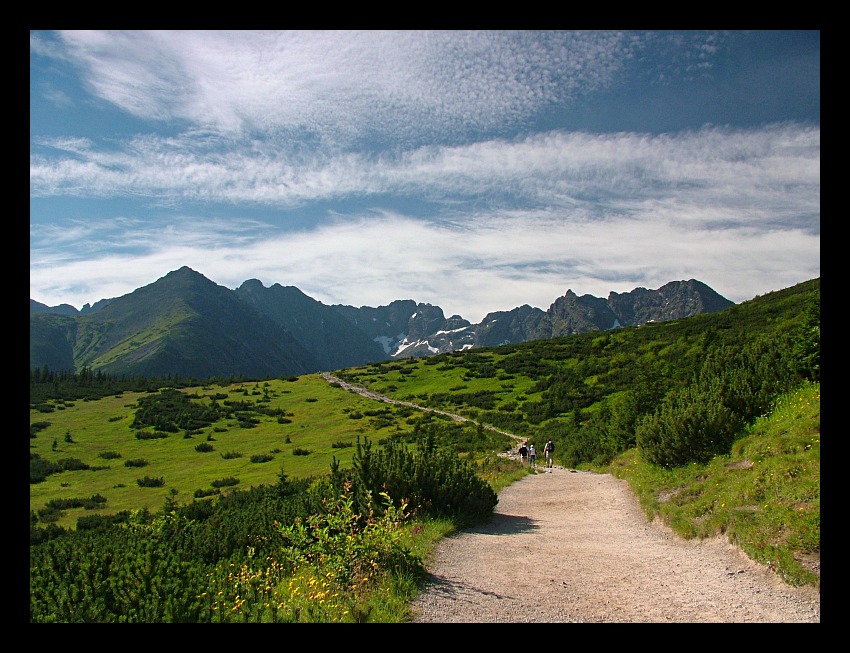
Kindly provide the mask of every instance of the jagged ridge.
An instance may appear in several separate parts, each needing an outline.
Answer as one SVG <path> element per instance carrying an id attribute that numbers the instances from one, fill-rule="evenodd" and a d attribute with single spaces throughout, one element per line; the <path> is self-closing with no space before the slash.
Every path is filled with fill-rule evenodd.
<path id="1" fill-rule="evenodd" d="M 30 368 L 47 366 L 53 370 L 89 368 L 115 374 L 154 376 L 178 375 L 205 378 L 217 376 L 273 377 L 339 369 L 389 359 L 430 355 L 478 347 L 488 347 L 670 320 L 723 310 L 735 304 L 698 280 L 673 281 L 656 290 L 638 288 L 625 294 L 611 292 L 606 300 L 568 290 L 545 311 L 526 304 L 511 310 L 490 313 L 477 325 L 457 315 L 446 318 L 441 307 L 406 299 L 378 307 L 326 306 L 293 287 L 275 284 L 266 289 L 256 278 L 246 281 L 234 291 L 218 285 L 186 266 L 122 297 L 101 300 L 78 311 L 67 303 L 53 308 L 30 300 Z"/>

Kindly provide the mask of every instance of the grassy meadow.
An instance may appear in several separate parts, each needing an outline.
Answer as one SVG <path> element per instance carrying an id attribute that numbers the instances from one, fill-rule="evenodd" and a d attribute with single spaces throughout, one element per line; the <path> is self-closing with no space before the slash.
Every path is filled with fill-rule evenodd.
<path id="1" fill-rule="evenodd" d="M 411 409 L 393 408 L 328 384 L 320 375 L 312 374 L 292 380 L 274 379 L 265 381 L 187 388 L 181 391 L 201 397 L 192 401 L 209 402 L 211 396 L 225 394 L 234 401 L 260 402 L 267 408 L 282 408 L 289 423 L 279 423 L 275 417 L 259 415 L 259 422 L 252 428 L 243 428 L 234 420 L 221 421 L 188 438 L 182 431 L 161 439 L 138 440 L 132 427 L 136 403 L 144 393 L 127 393 L 98 400 L 55 404 L 53 412 L 45 413 L 31 408 L 30 423 L 50 423 L 30 440 L 31 451 L 48 461 L 76 458 L 94 469 L 53 473 L 43 483 L 30 484 L 30 508 L 36 512 L 52 499 L 87 498 L 97 494 L 107 499 L 103 508 L 93 511 L 82 508 L 67 509 L 56 524 L 73 529 L 79 516 L 90 514 L 113 514 L 121 511 L 145 508 L 156 512 L 170 496 L 179 503 L 190 502 L 197 490 L 209 490 L 216 480 L 235 478 L 239 484 L 221 488 L 222 492 L 263 484 L 275 484 L 281 471 L 291 479 L 327 474 L 335 457 L 344 468 L 350 466 L 358 434 L 376 442 L 384 429 L 391 433 L 412 429 L 406 418 Z M 140 487 L 136 480 L 146 477 L 164 479 L 162 487 Z M 194 447 L 208 441 L 214 450 L 199 453 Z M 125 461 L 147 461 L 144 467 L 126 467 Z M 272 457 L 264 462 L 251 462 L 252 456 Z M 296 450 L 307 451 L 307 455 L 295 455 Z M 365 413 L 381 411 L 376 418 Z"/>

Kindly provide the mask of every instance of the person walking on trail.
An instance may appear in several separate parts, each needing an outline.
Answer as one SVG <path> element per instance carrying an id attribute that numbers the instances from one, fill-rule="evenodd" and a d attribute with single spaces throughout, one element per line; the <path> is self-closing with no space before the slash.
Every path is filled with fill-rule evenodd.
<path id="1" fill-rule="evenodd" d="M 518 450 L 520 455 L 523 466 L 525 466 L 527 462 L 528 450 L 526 443 L 523 443 Z"/>
<path id="2" fill-rule="evenodd" d="M 533 444 L 531 444 L 528 449 L 529 453 L 530 466 L 533 468 L 536 468 L 536 452 L 535 448 Z"/>
<path id="3" fill-rule="evenodd" d="M 554 444 L 550 438 L 544 447 L 545 461 L 546 467 L 551 468 L 553 464 Z"/>

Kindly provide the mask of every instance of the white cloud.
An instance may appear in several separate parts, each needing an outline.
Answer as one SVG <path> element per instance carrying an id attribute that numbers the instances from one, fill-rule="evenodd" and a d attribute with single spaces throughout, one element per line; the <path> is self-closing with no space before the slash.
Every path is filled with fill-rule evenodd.
<path id="1" fill-rule="evenodd" d="M 167 203 L 182 201 L 250 203 L 286 208 L 312 201 L 390 194 L 448 204 L 494 198 L 496 205 L 529 201 L 539 206 L 585 208 L 601 215 L 651 200 L 663 202 L 674 198 L 683 205 L 756 208 L 781 216 L 808 203 L 808 212 L 819 213 L 820 128 L 780 125 L 757 130 L 708 129 L 676 136 L 651 136 L 639 134 L 597 135 L 555 132 L 515 141 L 489 141 L 466 146 L 420 148 L 403 155 L 374 158 L 363 154 L 345 153 L 326 158 L 296 159 L 268 144 L 261 149 L 250 143 L 228 151 L 178 139 L 135 138 L 120 154 L 75 145 L 73 158 L 47 160 L 35 154 L 31 159 L 31 193 L 34 197 L 64 194 L 91 197 L 131 194 Z"/>
<path id="2" fill-rule="evenodd" d="M 633 284 L 651 287 L 682 278 L 703 278 L 706 270 L 727 270 L 717 274 L 717 291 L 738 302 L 770 287 L 769 279 L 805 280 L 819 269 L 819 129 L 782 125 L 760 130 L 744 131 L 709 129 L 677 136 L 549 134 L 516 142 L 493 141 L 469 146 L 418 150 L 398 159 L 377 161 L 351 154 L 305 169 L 275 163 L 276 153 L 260 153 L 253 161 L 242 151 L 210 158 L 164 151 L 144 139 L 133 154 L 93 153 L 91 160 L 67 160 L 55 165 L 33 164 L 33 183 L 44 188 L 63 185 L 63 174 L 83 191 L 113 194 L 116 177 L 127 178 L 118 187 L 156 195 L 166 184 L 192 199 L 225 199 L 273 204 L 382 193 L 432 202 L 436 224 L 397 217 L 377 207 L 390 199 L 375 200 L 376 211 L 324 217 L 325 226 L 288 234 L 287 222 L 193 219 L 139 222 L 72 223 L 70 230 L 31 226 L 33 296 L 58 297 L 60 289 L 37 280 L 56 276 L 58 262 L 52 250 L 85 229 L 99 229 L 84 241 L 83 252 L 114 245 L 143 252 L 133 265 L 122 264 L 119 278 L 139 269 L 123 292 L 152 281 L 150 270 L 188 265 L 225 285 L 234 286 L 248 278 L 294 286 L 325 302 L 376 305 L 404 297 L 442 305 L 445 310 L 467 316 L 527 303 L 545 308 L 568 285 L 581 295 L 631 291 Z M 96 292 L 96 275 L 83 274 L 90 284 L 76 291 Z M 754 272 L 740 276 L 749 265 L 765 269 L 763 284 Z M 543 208 L 510 208 L 521 200 Z M 78 264 L 72 261 L 63 275 L 70 279 Z M 622 281 L 609 288 L 605 280 L 617 274 Z M 106 295 L 87 296 L 81 299 L 90 303 Z M 77 147 L 77 157 L 86 157 L 86 147 Z M 115 281 L 99 292 L 115 292 Z M 483 290 L 492 283 L 495 294 Z"/>
<path id="3" fill-rule="evenodd" d="M 394 132 L 397 138 L 406 139 L 412 128 L 430 131 L 430 135 L 510 125 L 552 103 L 608 86 L 621 65 L 636 48 L 636 39 L 619 32 L 403 31 L 132 31 L 60 31 L 68 56 L 78 64 L 95 94 L 135 116 L 155 120 L 182 119 L 223 130 L 303 129 L 329 139 L 345 141 L 375 132 Z"/>
<path id="4" fill-rule="evenodd" d="M 447 315 L 458 314 L 476 323 L 488 312 L 509 309 L 526 303 L 545 309 L 570 287 L 575 293 L 606 297 L 610 291 L 626 292 L 638 287 L 656 288 L 670 281 L 697 278 L 735 302 L 751 299 L 754 295 L 819 276 L 819 238 L 803 232 L 762 231 L 744 226 L 712 232 L 661 222 L 648 223 L 623 219 L 567 225 L 549 215 L 525 215 L 520 219 L 496 218 L 470 228 L 434 225 L 397 215 L 352 219 L 310 231 L 257 238 L 251 242 L 229 243 L 222 237 L 216 245 L 208 228 L 205 241 L 193 244 L 189 232 L 169 234 L 145 255 L 126 259 L 106 254 L 101 260 L 63 262 L 34 260 L 31 264 L 32 298 L 51 305 L 59 299 L 76 305 L 125 294 L 185 264 L 223 286 L 234 288 L 249 278 L 259 278 L 267 287 L 275 283 L 295 286 L 313 298 L 328 304 L 383 306 L 398 298 L 441 305 Z M 60 287 L 61 279 L 75 279 L 79 287 Z M 754 259 L 752 252 L 769 252 L 771 256 Z M 702 273 L 712 269 L 711 279 Z"/>

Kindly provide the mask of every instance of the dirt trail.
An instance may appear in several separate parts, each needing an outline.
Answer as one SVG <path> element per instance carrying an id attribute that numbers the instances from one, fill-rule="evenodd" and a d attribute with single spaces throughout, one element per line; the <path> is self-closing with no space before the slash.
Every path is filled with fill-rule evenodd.
<path id="1" fill-rule="evenodd" d="M 355 392 L 370 399 L 386 403 L 406 406 L 427 412 L 431 412 L 449 417 L 454 420 L 460 422 L 473 421 L 460 415 L 428 407 L 424 407 L 411 402 L 393 399 L 387 396 L 369 390 L 361 386 L 351 384 L 327 372 L 322 372 L 321 376 L 330 383 L 335 383 L 340 385 L 344 389 Z M 489 425 L 483 424 L 482 427 L 508 436 L 518 441 L 525 439 L 520 436 L 503 431 Z"/>
<path id="2" fill-rule="evenodd" d="M 489 523 L 442 540 L 426 562 L 430 580 L 411 605 L 415 623 L 479 622 L 494 623 L 625 622 L 820 623 L 820 592 L 812 587 L 792 588 L 763 566 L 751 561 L 740 549 L 721 537 L 705 541 L 686 541 L 658 522 L 649 522 L 626 482 L 607 475 L 546 467 L 504 489 Z M 372 399 L 435 412 L 466 422 L 465 417 L 388 398 L 324 373 L 324 379 Z M 500 431 L 520 441 L 522 437 Z"/>
<path id="3" fill-rule="evenodd" d="M 501 493 L 492 519 L 485 525 L 442 540 L 426 563 L 431 579 L 411 606 L 416 614 L 413 623 L 477 622 L 542 623 L 575 622 L 820 623 L 820 593 L 812 588 L 793 588 L 722 538 L 705 541 L 685 541 L 659 523 L 649 523 L 626 483 L 611 476 L 556 468 L 542 470 L 507 487 Z"/>

